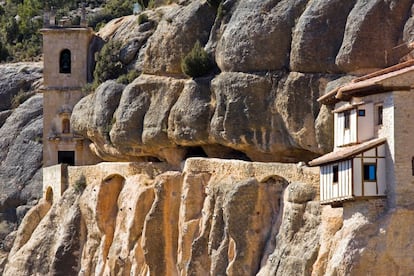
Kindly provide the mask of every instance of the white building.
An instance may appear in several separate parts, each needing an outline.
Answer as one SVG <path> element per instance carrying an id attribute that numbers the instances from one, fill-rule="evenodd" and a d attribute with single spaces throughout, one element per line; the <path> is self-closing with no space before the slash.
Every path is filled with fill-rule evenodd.
<path id="1" fill-rule="evenodd" d="M 386 197 L 391 205 L 407 206 L 411 204 L 414 197 L 414 91 L 414 61 L 408 61 L 354 80 L 348 84 L 338 88 L 321 97 L 318 101 L 324 104 L 334 106 L 334 151 L 309 162 L 312 166 L 320 166 L 320 198 L 322 204 L 330 204 L 334 206 L 342 206 L 343 202 L 353 200 Z"/>

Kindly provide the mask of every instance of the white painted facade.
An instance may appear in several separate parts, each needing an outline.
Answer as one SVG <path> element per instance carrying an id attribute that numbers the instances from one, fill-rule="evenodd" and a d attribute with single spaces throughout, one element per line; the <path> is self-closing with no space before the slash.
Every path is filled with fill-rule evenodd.
<path id="1" fill-rule="evenodd" d="M 327 104 L 335 103 L 334 112 L 334 151 L 310 162 L 311 166 L 320 165 L 320 196 L 322 204 L 330 204 L 334 206 L 342 206 L 343 202 L 361 199 L 378 198 L 387 198 L 388 206 L 411 206 L 414 192 L 414 122 L 412 118 L 414 103 L 414 92 L 412 82 L 414 82 L 414 66 L 395 70 L 390 70 L 382 75 L 377 73 L 371 78 L 367 77 L 339 88 Z M 409 79 L 407 71 L 410 75 Z"/>
<path id="2" fill-rule="evenodd" d="M 326 165 L 320 167 L 320 199 L 321 203 L 328 203 L 334 200 L 342 201 L 353 198 L 352 179 L 352 160 L 346 160 L 344 161 L 338 162 Z M 333 174 L 334 167 L 338 167 L 338 180 L 334 182 L 334 172 Z"/>
<path id="3" fill-rule="evenodd" d="M 378 136 L 378 132 L 375 131 L 375 107 L 383 105 L 379 104 L 375 104 L 372 102 L 350 105 L 348 109 L 347 107 L 342 105 L 338 105 L 338 112 L 334 112 L 334 137 L 335 147 L 342 147 L 363 142 Z M 341 108 L 345 108 L 345 110 L 341 110 Z"/>
<path id="4" fill-rule="evenodd" d="M 309 162 L 310 166 L 320 166 L 320 191 L 322 203 L 340 206 L 347 200 L 370 199 L 380 197 L 386 198 L 389 207 L 412 207 L 414 195 L 414 122 L 413 118 L 414 96 L 414 59 L 354 80 L 346 85 L 331 91 L 319 99 L 321 103 L 330 105 L 335 104 L 334 115 L 334 151 Z"/>
<path id="5" fill-rule="evenodd" d="M 321 164 L 320 171 L 320 185 L 321 203 L 330 204 L 338 203 L 349 200 L 354 200 L 358 198 L 375 197 L 385 196 L 387 191 L 387 177 L 386 144 L 381 144 L 369 149 L 364 148 L 365 152 L 357 152 L 345 158 L 332 162 Z M 393 137 L 386 131 L 391 128 L 383 128 L 384 124 L 392 124 L 392 120 L 385 120 L 383 115 L 384 109 L 384 100 L 391 95 L 385 94 L 375 94 L 360 98 L 355 97 L 348 101 L 336 103 L 334 114 L 334 153 L 339 150 L 346 151 L 369 141 L 383 137 L 389 139 Z M 375 172 L 371 179 L 364 175 L 364 167 L 366 170 L 369 165 Z M 338 172 L 335 171 L 337 167 Z"/>
<path id="6" fill-rule="evenodd" d="M 331 203 L 337 201 L 341 201 L 352 200 L 358 197 L 385 196 L 387 188 L 386 181 L 386 162 L 385 143 L 359 154 L 352 158 L 336 162 L 321 166 L 320 171 L 320 197 L 321 203 Z M 375 168 L 373 179 L 369 179 L 369 167 Z M 367 173 L 363 168 L 368 168 L 368 176 Z"/>

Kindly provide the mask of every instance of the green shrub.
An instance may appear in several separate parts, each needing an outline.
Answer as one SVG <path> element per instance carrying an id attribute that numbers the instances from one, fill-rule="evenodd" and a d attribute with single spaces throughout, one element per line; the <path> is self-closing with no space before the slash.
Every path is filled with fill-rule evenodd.
<path id="1" fill-rule="evenodd" d="M 83 86 L 82 89 L 81 89 L 83 93 L 88 94 L 92 93 L 97 89 L 98 85 L 97 81 L 92 83 L 88 83 Z"/>
<path id="2" fill-rule="evenodd" d="M 149 21 L 148 17 L 145 13 L 141 13 L 138 17 L 138 24 L 140 25 L 144 23 Z"/>
<path id="3" fill-rule="evenodd" d="M 188 76 L 195 78 L 205 75 L 214 68 L 214 64 L 206 51 L 201 46 L 200 42 L 198 40 L 194 46 L 192 50 L 183 58 L 181 62 L 181 66 L 182 72 Z"/>
<path id="4" fill-rule="evenodd" d="M 140 73 L 135 70 L 131 70 L 126 74 L 124 74 L 119 77 L 118 76 L 117 82 L 123 84 L 127 85 L 128 84 L 135 80 L 140 74 Z"/>
<path id="5" fill-rule="evenodd" d="M 220 7 L 219 6 L 222 2 L 222 0 L 207 0 L 207 3 L 211 6 L 216 8 Z"/>
<path id="6" fill-rule="evenodd" d="M 223 18 L 223 17 L 226 13 L 225 9 L 223 7 L 223 3 L 221 2 L 218 7 L 217 9 L 217 13 L 216 17 L 219 19 Z"/>
<path id="7" fill-rule="evenodd" d="M 26 92 L 22 90 L 20 90 L 13 98 L 11 103 L 11 107 L 14 109 L 16 108 L 23 103 L 32 96 L 34 95 L 34 92 Z"/>
<path id="8" fill-rule="evenodd" d="M 74 188 L 76 192 L 81 193 L 83 192 L 86 187 L 87 183 L 85 175 L 82 174 L 79 179 L 78 178 L 75 182 Z"/>
<path id="9" fill-rule="evenodd" d="M 107 23 L 114 18 L 115 18 L 111 13 L 105 10 L 104 10 L 93 16 L 89 17 L 88 18 L 88 25 L 91 27 L 96 31 L 98 30 Z"/>
<path id="10" fill-rule="evenodd" d="M 155 9 L 155 0 L 149 0 L 148 3 L 147 8 L 153 9 L 154 7 Z"/>
<path id="11" fill-rule="evenodd" d="M 7 48 L 5 47 L 1 41 L 0 42 L 0 62 L 5 61 L 7 60 L 9 56 L 9 52 Z"/>
<path id="12" fill-rule="evenodd" d="M 119 59 L 119 55 L 121 47 L 121 43 L 118 41 L 112 40 L 105 44 L 99 53 L 96 53 L 95 60 L 96 58 L 96 66 L 94 72 L 94 81 L 96 86 L 97 86 L 107 80 L 112 79 L 117 79 L 121 75 L 126 73 L 126 69 L 123 65 Z"/>
<path id="13" fill-rule="evenodd" d="M 71 24 L 74 25 L 80 25 L 81 21 L 81 17 L 78 15 L 77 15 L 71 18 Z"/>

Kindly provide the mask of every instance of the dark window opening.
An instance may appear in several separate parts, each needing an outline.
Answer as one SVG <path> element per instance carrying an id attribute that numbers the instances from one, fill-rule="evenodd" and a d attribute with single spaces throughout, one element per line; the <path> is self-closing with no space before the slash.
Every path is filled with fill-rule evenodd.
<path id="1" fill-rule="evenodd" d="M 383 123 L 383 107 L 384 106 L 380 105 L 378 106 L 377 107 L 377 125 L 382 125 Z"/>
<path id="2" fill-rule="evenodd" d="M 376 173 L 377 169 L 376 168 L 376 164 L 364 164 L 363 173 L 364 171 L 364 181 L 375 181 L 377 180 Z"/>
<path id="3" fill-rule="evenodd" d="M 58 151 L 58 163 L 61 164 L 67 164 L 71 166 L 74 166 L 75 164 L 75 152 L 73 151 Z"/>
<path id="4" fill-rule="evenodd" d="M 414 158 L 413 156 L 411 161 L 412 165 L 412 176 L 414 176 Z"/>
<path id="5" fill-rule="evenodd" d="M 70 74 L 71 72 L 71 54 L 70 50 L 66 49 L 62 51 L 60 55 L 60 67 L 59 72 L 65 74 Z"/>
<path id="6" fill-rule="evenodd" d="M 344 114 L 344 127 L 345 129 L 349 129 L 350 127 L 350 111 L 348 110 L 349 111 L 345 111 Z"/>
<path id="7" fill-rule="evenodd" d="M 358 112 L 358 116 L 363 117 L 365 117 L 366 112 L 365 109 L 359 109 Z"/>
<path id="8" fill-rule="evenodd" d="M 337 183 L 339 178 L 339 169 L 338 165 L 334 165 L 332 169 L 333 171 L 333 183 Z"/>
<path id="9" fill-rule="evenodd" d="M 62 120 L 62 133 L 70 133 L 70 123 L 69 119 L 66 118 Z"/>

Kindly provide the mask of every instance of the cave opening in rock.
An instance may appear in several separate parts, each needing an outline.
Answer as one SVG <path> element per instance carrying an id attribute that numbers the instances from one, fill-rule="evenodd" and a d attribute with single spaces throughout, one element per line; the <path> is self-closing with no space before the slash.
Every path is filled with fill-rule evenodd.
<path id="1" fill-rule="evenodd" d="M 216 144 L 214 145 L 209 145 L 203 146 L 203 149 L 208 157 L 212 158 L 229 159 L 233 159 L 245 161 L 252 161 L 244 152 L 228 147 Z"/>
<path id="2" fill-rule="evenodd" d="M 243 152 L 236 150 L 232 149 L 227 153 L 225 158 L 228 159 L 235 159 L 244 161 L 248 161 L 251 162 L 252 160 Z"/>
<path id="3" fill-rule="evenodd" d="M 208 156 L 202 147 L 187 147 L 186 149 L 187 151 L 185 156 L 185 160 L 186 159 L 193 157 L 208 157 Z"/>

